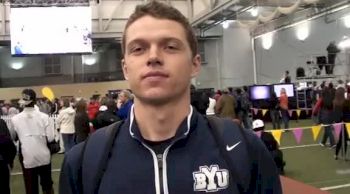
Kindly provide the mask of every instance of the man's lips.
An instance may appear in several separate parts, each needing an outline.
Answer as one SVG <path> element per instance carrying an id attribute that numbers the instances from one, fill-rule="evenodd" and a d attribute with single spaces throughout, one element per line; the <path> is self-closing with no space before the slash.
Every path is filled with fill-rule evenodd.
<path id="1" fill-rule="evenodd" d="M 142 76 L 142 79 L 150 78 L 155 77 L 161 77 L 165 78 L 169 77 L 169 75 L 163 72 L 155 71 L 153 72 L 149 72 Z"/>

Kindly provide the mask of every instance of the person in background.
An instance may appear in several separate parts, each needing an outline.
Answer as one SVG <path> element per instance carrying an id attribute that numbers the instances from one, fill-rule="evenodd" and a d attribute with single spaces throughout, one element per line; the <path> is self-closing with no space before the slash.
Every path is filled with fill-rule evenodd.
<path id="1" fill-rule="evenodd" d="M 282 88 L 280 91 L 279 106 L 281 113 L 282 120 L 284 124 L 284 129 L 288 129 L 289 127 L 289 121 L 288 104 L 288 97 L 285 88 Z"/>
<path id="2" fill-rule="evenodd" d="M 242 119 L 243 125 L 245 129 L 250 129 L 252 128 L 251 111 L 252 104 L 251 103 L 249 95 L 248 88 L 247 86 L 243 86 L 242 99 L 242 104 L 241 102 L 243 112 Z"/>
<path id="3" fill-rule="evenodd" d="M 215 101 L 218 102 L 219 99 L 222 95 L 222 91 L 221 90 L 217 90 L 214 96 Z"/>
<path id="4" fill-rule="evenodd" d="M 275 92 L 272 92 L 271 96 L 269 100 L 269 109 L 271 120 L 273 127 L 273 129 L 280 129 L 280 113 L 279 102 L 277 96 Z"/>
<path id="5" fill-rule="evenodd" d="M 74 122 L 76 111 L 70 106 L 70 102 L 68 98 L 64 99 L 63 100 L 62 108 L 59 112 L 59 114 L 57 118 L 57 124 L 59 128 L 59 132 L 61 133 L 63 141 L 65 153 L 67 152 L 75 145 L 74 140 L 75 129 Z"/>
<path id="6" fill-rule="evenodd" d="M 211 116 L 211 115 L 215 115 L 215 111 L 216 101 L 214 98 L 214 93 L 212 92 L 208 92 L 209 100 L 209 105 L 206 111 L 206 115 Z"/>
<path id="7" fill-rule="evenodd" d="M 205 92 L 196 90 L 195 86 L 193 85 L 191 85 L 191 105 L 196 108 L 197 111 L 203 115 L 206 115 L 206 111 L 209 105 L 209 99 L 206 93 Z"/>
<path id="8" fill-rule="evenodd" d="M 223 93 L 217 102 L 216 105 L 215 111 L 217 116 L 224 118 L 236 119 L 236 116 L 234 107 L 236 107 L 235 102 L 235 100 L 233 96 L 229 95 L 229 92 L 226 88 L 223 92 Z"/>
<path id="9" fill-rule="evenodd" d="M 116 104 L 114 100 L 112 99 L 107 99 L 106 104 L 107 110 L 104 111 L 99 114 L 98 115 L 96 119 L 96 124 L 97 124 L 95 128 L 96 130 L 109 125 L 120 120 L 120 118 L 119 117 L 115 115 L 116 108 Z"/>
<path id="10" fill-rule="evenodd" d="M 335 98 L 333 101 L 333 108 L 334 114 L 333 112 L 334 121 L 335 123 L 346 122 L 344 123 L 350 122 L 350 101 L 349 99 L 345 99 L 345 88 L 341 87 L 340 86 L 337 90 L 336 88 Z M 334 157 L 337 161 L 339 153 L 343 145 L 344 145 L 343 149 L 346 156 L 347 148 L 347 142 L 349 138 L 346 128 L 346 124 L 343 124 L 342 129 L 339 136 L 339 139 L 336 145 L 335 155 Z"/>
<path id="11" fill-rule="evenodd" d="M 58 114 L 60 109 L 61 109 L 60 105 L 59 100 L 58 98 L 55 98 L 53 104 L 52 105 L 51 112 L 53 115 L 57 115 Z"/>
<path id="12" fill-rule="evenodd" d="M 324 87 L 323 92 L 322 90 L 322 95 L 318 102 L 315 106 L 315 110 L 319 109 L 319 123 L 326 125 L 328 125 L 324 127 L 324 133 L 320 145 L 325 147 L 327 139 L 329 138 L 330 143 L 330 147 L 334 147 L 335 145 L 335 141 L 333 133 L 333 129 L 331 125 L 332 124 L 334 123 L 333 110 L 333 102 L 334 98 L 331 89 L 328 87 Z M 316 112 L 318 111 L 313 111 Z"/>
<path id="13" fill-rule="evenodd" d="M 8 111 L 8 115 L 11 117 L 19 113 L 19 111 L 16 104 L 15 103 L 11 103 L 10 107 Z"/>
<path id="14" fill-rule="evenodd" d="M 92 124 L 94 130 L 98 129 L 97 119 L 98 115 L 106 111 L 107 111 L 108 107 L 107 109 L 107 105 L 108 97 L 104 96 L 105 97 L 102 97 L 99 103 L 100 107 L 99 105 L 99 109 L 98 111 L 95 115 L 95 118 L 89 122 Z"/>
<path id="15" fill-rule="evenodd" d="M 91 121 L 92 121 L 96 118 L 96 114 L 98 113 L 100 105 L 96 98 L 95 97 L 91 97 L 90 100 L 90 101 L 87 107 L 88 115 L 88 116 L 90 120 Z"/>
<path id="16" fill-rule="evenodd" d="M 15 145 L 12 140 L 9 130 L 4 120 L 0 118 L 0 190 L 2 194 L 10 194 L 10 170 L 13 166 L 13 162 L 16 155 L 16 149 Z"/>
<path id="17" fill-rule="evenodd" d="M 291 78 L 289 74 L 289 71 L 285 71 L 285 73 L 282 79 L 281 80 L 282 83 L 291 83 Z"/>
<path id="18" fill-rule="evenodd" d="M 48 115 L 39 111 L 35 110 L 34 106 L 36 99 L 36 93 L 31 89 L 24 89 L 22 92 L 22 98 L 19 103 L 24 106 L 24 110 L 11 118 L 11 122 L 16 135 L 14 140 L 19 140 L 19 158 L 23 172 L 26 194 L 39 194 L 39 176 L 40 178 L 40 183 L 43 193 L 44 194 L 54 194 L 51 170 L 51 155 L 47 143 L 54 141 L 55 136 L 53 127 L 50 123 Z"/>
<path id="19" fill-rule="evenodd" d="M 129 90 L 124 90 L 120 92 L 118 96 L 119 99 L 121 104 L 120 107 L 117 112 L 117 116 L 121 119 L 123 120 L 126 119 L 130 111 L 131 107 L 133 104 L 132 96 Z"/>
<path id="20" fill-rule="evenodd" d="M 8 110 L 10 105 L 8 103 L 4 103 L 2 107 L 1 106 L 2 115 L 8 115 Z"/>
<path id="21" fill-rule="evenodd" d="M 327 47 L 326 49 L 328 53 L 328 65 L 326 67 L 326 74 L 333 74 L 334 64 L 335 66 L 335 60 L 337 55 L 340 51 L 340 50 L 337 46 L 335 41 L 331 41 Z"/>
<path id="22" fill-rule="evenodd" d="M 253 121 L 253 129 L 256 133 L 257 132 L 261 131 L 261 135 L 260 138 L 264 143 L 266 147 L 269 151 L 274 160 L 279 172 L 279 174 L 284 174 L 284 167 L 286 164 L 286 163 L 283 158 L 283 154 L 281 150 L 280 151 L 279 146 L 277 142 L 271 133 L 263 131 L 265 130 L 264 122 L 262 120 L 258 119 Z"/>
<path id="23" fill-rule="evenodd" d="M 49 115 L 51 112 L 51 107 L 48 102 L 48 98 L 45 97 L 39 101 L 39 110 L 44 113 Z"/>
<path id="24" fill-rule="evenodd" d="M 75 143 L 77 144 L 86 140 L 90 132 L 89 119 L 86 109 L 87 105 L 86 101 L 83 99 L 82 99 L 78 101 L 76 105 L 76 112 L 74 120 L 75 136 Z"/>

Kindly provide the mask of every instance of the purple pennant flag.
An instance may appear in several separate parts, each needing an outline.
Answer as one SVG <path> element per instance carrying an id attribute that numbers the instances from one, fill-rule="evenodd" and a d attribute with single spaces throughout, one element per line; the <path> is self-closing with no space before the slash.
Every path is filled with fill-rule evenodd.
<path id="1" fill-rule="evenodd" d="M 255 133 L 260 139 L 262 132 L 262 131 L 256 131 Z"/>
<path id="2" fill-rule="evenodd" d="M 257 115 L 258 111 L 258 109 L 253 108 L 254 115 Z"/>
<path id="3" fill-rule="evenodd" d="M 342 129 L 342 123 L 335 123 L 337 124 L 333 124 L 334 129 L 336 137 L 335 137 L 338 141 L 340 134 L 340 133 Z"/>
<path id="4" fill-rule="evenodd" d="M 297 144 L 300 144 L 302 136 L 303 136 L 303 130 L 300 128 L 296 128 L 298 129 L 294 129 L 293 132 L 294 135 L 296 140 Z"/>
<path id="5" fill-rule="evenodd" d="M 288 110 L 289 116 L 292 117 L 293 111 L 294 110 Z"/>

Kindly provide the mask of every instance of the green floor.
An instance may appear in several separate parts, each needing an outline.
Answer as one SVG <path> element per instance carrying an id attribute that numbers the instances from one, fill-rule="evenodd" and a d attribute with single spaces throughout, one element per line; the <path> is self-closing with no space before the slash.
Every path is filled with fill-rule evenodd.
<path id="1" fill-rule="evenodd" d="M 282 134 L 281 143 L 281 148 L 283 148 L 284 157 L 287 163 L 286 168 L 286 176 L 320 188 L 341 185 L 350 184 L 350 161 L 338 160 L 334 160 L 334 150 L 318 146 L 298 148 L 292 147 L 297 145 L 292 132 L 286 132 Z M 11 175 L 11 186 L 12 194 L 25 194 L 22 175 Z M 315 143 L 313 140 L 311 130 L 304 130 L 304 135 L 300 145 L 305 145 L 316 144 L 319 140 L 323 133 L 321 129 L 319 138 Z M 53 158 L 52 169 L 59 169 L 64 156 L 55 154 Z M 291 121 L 291 127 L 311 126 L 312 124 L 310 120 L 303 120 L 299 121 Z M 343 188 L 329 190 L 330 193 L 337 194 L 350 194 L 350 187 L 345 187 Z M 53 174 L 55 193 L 58 193 L 58 182 L 59 172 L 54 171 Z M 16 173 L 21 172 L 20 168 L 17 159 L 12 173 Z M 267 123 L 267 129 L 269 129 L 271 125 Z"/>

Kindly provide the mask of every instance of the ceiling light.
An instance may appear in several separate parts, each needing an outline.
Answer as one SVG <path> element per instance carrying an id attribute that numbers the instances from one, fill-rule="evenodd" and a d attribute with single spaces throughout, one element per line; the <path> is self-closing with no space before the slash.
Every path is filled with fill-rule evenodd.
<path id="1" fill-rule="evenodd" d="M 83 64 L 90 66 L 94 65 L 95 63 L 96 65 L 97 59 L 98 56 L 95 54 L 91 54 L 93 55 L 84 55 L 82 56 L 83 62 Z"/>
<path id="2" fill-rule="evenodd" d="M 23 68 L 24 66 L 25 65 L 21 62 L 12 62 L 14 63 L 10 63 L 12 64 L 10 65 L 12 69 L 17 70 L 19 70 Z"/>
<path id="3" fill-rule="evenodd" d="M 304 22 L 300 24 L 301 25 L 296 26 L 296 35 L 298 40 L 304 41 L 309 35 L 309 24 L 308 22 Z"/>
<path id="4" fill-rule="evenodd" d="M 224 29 L 227 29 L 229 26 L 229 21 L 226 20 L 222 22 L 222 25 Z"/>
<path id="5" fill-rule="evenodd" d="M 265 50 L 269 50 L 272 46 L 273 42 L 273 32 L 269 32 L 269 33 L 263 35 L 261 39 L 262 39 L 262 46 Z"/>
<path id="6" fill-rule="evenodd" d="M 251 16 L 255 17 L 258 16 L 258 8 L 254 7 L 255 8 L 251 8 L 250 11 Z"/>

